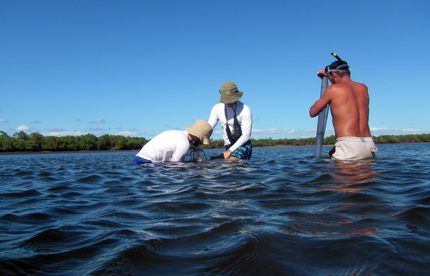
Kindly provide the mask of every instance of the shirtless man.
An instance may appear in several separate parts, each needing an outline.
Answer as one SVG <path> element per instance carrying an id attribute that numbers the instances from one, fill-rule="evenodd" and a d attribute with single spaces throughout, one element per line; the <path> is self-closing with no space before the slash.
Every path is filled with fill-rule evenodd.
<path id="1" fill-rule="evenodd" d="M 368 125 L 369 111 L 369 98 L 367 86 L 361 83 L 351 81 L 348 63 L 340 59 L 318 72 L 319 77 L 327 76 L 330 80 L 332 84 L 325 91 L 320 99 L 310 108 L 309 113 L 311 117 L 317 116 L 328 103 L 330 106 L 336 138 L 336 142 L 329 154 L 332 158 L 344 160 L 365 159 L 374 157 L 377 149 L 371 136 L 370 129 Z"/>

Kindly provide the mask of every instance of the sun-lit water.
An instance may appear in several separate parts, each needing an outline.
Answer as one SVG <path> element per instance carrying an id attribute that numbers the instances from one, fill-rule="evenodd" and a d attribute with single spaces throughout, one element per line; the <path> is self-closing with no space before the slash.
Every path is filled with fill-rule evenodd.
<path id="1" fill-rule="evenodd" d="M 430 144 L 407 145 L 380 145 L 377 159 L 371 161 L 337 162 L 327 159 L 318 160 L 313 158 L 314 148 L 308 147 L 265 149 L 255 149 L 250 161 L 228 162 L 217 160 L 204 162 L 131 166 L 131 161 L 136 152 L 0 155 L 0 275 L 430 275 Z M 208 150 L 207 156 L 219 154 L 221 150 Z M 324 147 L 323 154 L 327 154 L 329 148 Z"/>

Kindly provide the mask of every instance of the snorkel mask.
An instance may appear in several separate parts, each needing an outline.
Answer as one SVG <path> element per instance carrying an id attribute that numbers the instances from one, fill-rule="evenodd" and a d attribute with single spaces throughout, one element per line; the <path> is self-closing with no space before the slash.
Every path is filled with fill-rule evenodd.
<path id="1" fill-rule="evenodd" d="M 337 54 L 333 53 L 330 53 L 338 60 L 325 67 L 325 73 L 328 74 L 332 73 L 333 72 L 348 71 L 349 67 L 347 63 L 348 62 L 343 61 Z"/>

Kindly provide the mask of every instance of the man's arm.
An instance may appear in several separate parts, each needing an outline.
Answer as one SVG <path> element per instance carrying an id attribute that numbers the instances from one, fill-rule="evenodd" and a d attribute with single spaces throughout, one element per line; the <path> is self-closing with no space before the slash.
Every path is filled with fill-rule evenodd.
<path id="1" fill-rule="evenodd" d="M 310 116 L 313 117 L 317 116 L 327 105 L 328 104 L 330 104 L 331 100 L 331 87 L 328 87 L 325 91 L 321 98 L 315 102 L 313 106 L 312 105 L 309 111 Z"/>
<path id="2" fill-rule="evenodd" d="M 216 105 L 212 108 L 208 121 L 208 122 L 211 126 L 213 130 L 217 124 L 219 119 L 218 115 L 218 111 L 219 107 L 220 106 Z"/>
<path id="3" fill-rule="evenodd" d="M 171 161 L 174 162 L 182 162 L 188 154 L 190 148 L 189 139 L 181 135 L 180 137 L 175 137 L 175 139 L 173 142 L 173 151 Z"/>
<path id="4" fill-rule="evenodd" d="M 185 145 L 180 145 L 175 149 L 174 150 L 171 161 L 174 162 L 180 162 L 184 161 L 185 157 L 188 155 L 189 149 L 189 144 Z"/>

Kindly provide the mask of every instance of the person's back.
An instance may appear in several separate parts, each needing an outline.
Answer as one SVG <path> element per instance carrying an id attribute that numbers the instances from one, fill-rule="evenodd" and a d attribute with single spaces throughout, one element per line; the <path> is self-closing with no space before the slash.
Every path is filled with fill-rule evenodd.
<path id="1" fill-rule="evenodd" d="M 367 88 L 364 84 L 352 81 L 348 76 L 344 76 L 341 81 L 331 85 L 329 91 L 331 100 L 330 105 L 336 137 L 352 136 L 355 137 L 371 137 L 370 130 L 368 125 L 369 111 L 369 97 Z"/>
<path id="2" fill-rule="evenodd" d="M 187 136 L 188 135 L 186 131 L 176 130 L 169 130 L 161 133 L 152 139 L 138 152 L 137 156 L 145 159 L 150 160 L 155 163 L 156 162 L 183 161 L 189 150 L 189 142 Z"/>
<path id="3" fill-rule="evenodd" d="M 374 158 L 374 153 L 378 150 L 373 141 L 368 123 L 369 117 L 369 98 L 367 86 L 361 83 L 351 81 L 349 67 L 347 63 L 338 58 L 338 61 L 334 62 L 330 65 L 318 72 L 319 77 L 327 76 L 332 84 L 325 91 L 319 100 L 310 108 L 309 113 L 311 117 L 315 117 L 329 104 L 330 106 L 336 138 L 336 142 L 334 147 L 329 153 L 330 156 L 337 159 L 359 159 Z"/>

